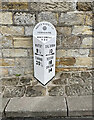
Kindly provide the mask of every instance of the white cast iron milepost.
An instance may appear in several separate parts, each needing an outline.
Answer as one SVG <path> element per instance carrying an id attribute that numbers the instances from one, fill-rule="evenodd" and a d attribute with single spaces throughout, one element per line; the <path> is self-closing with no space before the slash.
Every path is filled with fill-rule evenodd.
<path id="1" fill-rule="evenodd" d="M 34 27 L 33 34 L 33 46 L 34 62 L 34 77 L 36 78 L 44 85 L 49 81 L 55 76 L 55 67 L 56 51 L 56 35 L 57 35 L 55 27 L 49 22 L 43 21 L 44 22 L 40 22 Z"/>

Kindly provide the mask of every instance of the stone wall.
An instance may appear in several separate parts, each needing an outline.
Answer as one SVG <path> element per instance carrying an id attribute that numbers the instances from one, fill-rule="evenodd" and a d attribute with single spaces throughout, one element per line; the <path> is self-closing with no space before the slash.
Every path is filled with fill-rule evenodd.
<path id="1" fill-rule="evenodd" d="M 2 88 L 1 90 L 3 97 L 21 97 L 25 96 L 29 97 L 32 96 L 42 96 L 47 95 L 54 96 L 58 95 L 63 96 L 86 95 L 90 95 L 93 93 L 92 86 L 92 81 L 94 77 L 94 69 L 93 63 L 94 51 L 93 40 L 92 35 L 93 35 L 92 31 L 93 19 L 93 2 L 47 2 L 43 3 L 39 2 L 2 2 L 0 9 L 3 11 L 0 11 L 0 73 L 1 81 L 0 85 Z M 41 85 L 33 76 L 33 57 L 32 34 L 34 26 L 39 22 L 44 20 L 49 21 L 56 27 L 57 33 L 57 40 L 56 63 L 56 77 L 45 86 Z"/>

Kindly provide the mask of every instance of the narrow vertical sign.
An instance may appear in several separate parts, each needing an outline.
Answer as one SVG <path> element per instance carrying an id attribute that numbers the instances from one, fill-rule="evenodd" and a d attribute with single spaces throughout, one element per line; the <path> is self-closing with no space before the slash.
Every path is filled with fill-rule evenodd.
<path id="1" fill-rule="evenodd" d="M 45 21 L 43 22 L 41 22 L 37 24 L 34 28 L 33 33 L 33 46 L 34 62 L 34 77 L 36 78 L 44 85 L 49 81 L 55 76 L 55 61 L 56 57 L 55 59 L 56 55 L 56 31 L 55 27 L 50 23 Z"/>

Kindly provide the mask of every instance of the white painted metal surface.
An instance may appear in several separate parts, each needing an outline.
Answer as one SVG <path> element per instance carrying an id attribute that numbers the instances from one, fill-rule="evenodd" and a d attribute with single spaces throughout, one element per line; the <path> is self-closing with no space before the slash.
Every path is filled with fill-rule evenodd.
<path id="1" fill-rule="evenodd" d="M 56 55 L 56 33 L 57 35 L 55 27 L 50 23 L 45 21 L 44 21 L 39 23 L 34 27 L 33 34 L 33 46 L 34 62 L 34 77 L 36 78 L 44 85 L 49 81 L 55 76 L 55 61 L 56 57 L 55 59 Z"/>

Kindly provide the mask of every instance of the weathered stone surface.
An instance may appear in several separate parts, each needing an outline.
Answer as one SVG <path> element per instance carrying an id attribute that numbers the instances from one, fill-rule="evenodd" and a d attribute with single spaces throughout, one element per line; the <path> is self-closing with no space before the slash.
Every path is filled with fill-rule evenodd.
<path id="1" fill-rule="evenodd" d="M 15 65 L 14 60 L 15 59 L 0 59 L 0 66 L 14 66 Z"/>
<path id="2" fill-rule="evenodd" d="M 66 50 L 60 49 L 56 51 L 56 57 L 59 58 L 66 56 Z"/>
<path id="3" fill-rule="evenodd" d="M 79 34 L 86 35 L 84 34 L 88 35 L 92 35 L 92 27 L 88 26 L 74 26 L 72 33 L 72 34 L 77 35 L 81 35 Z"/>
<path id="4" fill-rule="evenodd" d="M 2 77 L 6 75 L 8 75 L 8 69 L 6 68 L 2 68 L 1 66 L 0 71 L 0 76 Z"/>
<path id="5" fill-rule="evenodd" d="M 69 97 L 67 98 L 68 106 L 69 110 L 68 108 L 69 112 L 69 116 L 72 116 L 70 117 L 75 116 L 77 117 L 78 116 L 86 116 L 84 117 L 89 116 L 93 116 L 94 111 L 93 113 L 94 110 L 92 106 L 92 104 L 93 96 L 78 96 L 80 97 L 75 96 L 73 97 Z"/>
<path id="6" fill-rule="evenodd" d="M 75 64 L 76 63 L 76 59 L 74 57 L 71 57 L 67 58 L 60 58 L 59 65 L 71 66 Z"/>
<path id="7" fill-rule="evenodd" d="M 18 84 L 19 80 L 19 78 L 14 76 L 12 77 L 5 77 L 1 79 L 2 81 L 2 85 L 7 86 L 14 86 Z"/>
<path id="8" fill-rule="evenodd" d="M 18 67 L 32 67 L 33 63 L 33 62 L 32 58 L 15 58 L 15 66 Z"/>
<path id="9" fill-rule="evenodd" d="M 82 14 L 80 13 L 69 12 L 67 13 L 61 13 L 61 15 L 59 19 L 59 23 L 63 24 L 64 25 L 80 25 L 84 24 L 84 17 L 85 17 L 83 13 Z"/>
<path id="10" fill-rule="evenodd" d="M 16 2 L 12 1 L 14 2 L 2 2 L 2 9 L 5 10 L 27 10 L 28 8 L 28 3 L 26 2 Z"/>
<path id="11" fill-rule="evenodd" d="M 58 14 L 57 13 L 47 12 L 40 12 L 38 15 L 38 22 L 45 21 L 51 22 L 52 24 L 56 25 L 58 20 Z"/>
<path id="12" fill-rule="evenodd" d="M 71 34 L 71 27 L 57 27 L 56 29 L 58 33 L 59 34 L 63 36 L 64 37 L 72 35 Z"/>
<path id="13" fill-rule="evenodd" d="M 62 116 L 62 117 L 67 115 L 67 111 L 66 104 L 64 97 L 52 97 L 47 96 L 43 97 L 34 97 L 26 98 L 28 97 L 18 98 L 13 98 L 8 105 L 5 112 L 6 112 L 6 116 L 9 117 L 35 117 L 42 116 L 40 117 L 47 116 Z"/>
<path id="14" fill-rule="evenodd" d="M 0 24 L 12 24 L 12 13 L 10 12 L 0 12 Z"/>
<path id="15" fill-rule="evenodd" d="M 53 87 L 48 86 L 49 97 L 50 96 L 63 96 L 65 91 L 64 90 L 64 86 L 51 86 Z"/>
<path id="16" fill-rule="evenodd" d="M 31 10 L 36 11 L 63 11 L 61 12 L 70 11 L 68 10 L 73 11 L 74 10 L 74 6 L 72 2 L 45 2 L 47 3 L 41 2 L 43 3 L 39 2 L 32 2 L 31 5 Z"/>
<path id="17" fill-rule="evenodd" d="M 90 57 L 78 57 L 80 58 L 76 58 L 76 63 L 75 64 L 76 66 L 87 67 L 92 67 L 92 63 L 93 65 L 92 60 L 94 58 Z"/>
<path id="18" fill-rule="evenodd" d="M 89 56 L 90 57 L 94 57 L 94 49 L 90 49 Z M 93 62 L 93 59 L 92 60 Z"/>
<path id="19" fill-rule="evenodd" d="M 5 48 L 13 47 L 13 37 L 11 36 L 2 36 L 2 47 Z"/>
<path id="20" fill-rule="evenodd" d="M 53 84 L 58 85 L 65 85 L 67 83 L 66 79 L 55 79 L 57 80 L 52 81 Z"/>
<path id="21" fill-rule="evenodd" d="M 8 35 L 24 35 L 24 27 L 20 26 L 0 26 L 0 29 L 1 33 L 7 36 Z"/>
<path id="22" fill-rule="evenodd" d="M 14 14 L 14 24 L 22 25 L 22 24 L 26 25 L 35 24 L 35 14 L 28 13 L 24 12 L 18 12 Z"/>
<path id="23" fill-rule="evenodd" d="M 93 46 L 93 41 L 92 43 L 93 39 L 92 37 L 87 37 L 82 40 L 81 48 L 92 48 Z"/>
<path id="24" fill-rule="evenodd" d="M 85 22 L 86 20 L 85 25 L 89 25 L 92 26 L 93 24 L 93 16 L 92 11 L 91 13 L 87 13 L 85 17 Z"/>
<path id="25" fill-rule="evenodd" d="M 32 76 L 28 75 L 30 76 L 23 76 L 19 77 L 19 80 L 20 84 L 25 85 L 30 85 L 32 80 Z"/>
<path id="26" fill-rule="evenodd" d="M 92 11 L 93 7 L 93 2 L 77 2 L 77 10 L 82 11 Z"/>
<path id="27" fill-rule="evenodd" d="M 17 86 L 15 87 L 6 87 L 4 91 L 3 97 L 6 98 L 19 97 L 23 97 L 25 92 L 25 86 Z"/>
<path id="28" fill-rule="evenodd" d="M 19 48 L 31 48 L 32 46 L 32 38 L 30 37 L 15 37 L 14 39 L 13 37 L 14 43 L 14 47 Z"/>
<path id="29" fill-rule="evenodd" d="M 67 95 L 68 96 L 73 96 L 86 95 L 92 95 L 92 84 L 88 82 L 89 83 L 83 84 L 79 83 L 73 84 L 66 86 L 65 87 L 65 92 Z M 81 81 L 81 80 L 80 79 L 80 81 Z"/>
<path id="30" fill-rule="evenodd" d="M 3 52 L 3 56 L 6 57 L 24 57 L 28 56 L 27 50 L 25 49 L 3 49 L 2 52 Z"/>
<path id="31" fill-rule="evenodd" d="M 34 34 L 33 33 L 34 26 L 25 26 L 25 34 L 26 36 L 30 36 Z"/>
<path id="32" fill-rule="evenodd" d="M 58 35 L 60 36 L 57 36 L 56 43 L 57 46 L 55 47 L 59 47 L 61 44 L 61 42 L 62 36 Z"/>
<path id="33" fill-rule="evenodd" d="M 25 73 L 24 74 L 25 69 L 26 68 L 22 67 L 18 66 L 20 67 L 16 66 L 14 67 L 10 67 L 8 68 L 8 72 L 9 76 L 15 75 L 16 76 L 24 75 Z"/>
<path id="34" fill-rule="evenodd" d="M 46 88 L 41 86 L 33 86 L 35 87 L 31 86 L 28 86 L 26 92 L 26 97 L 30 97 L 43 96 L 46 94 Z"/>
<path id="35" fill-rule="evenodd" d="M 81 43 L 81 39 L 79 37 L 75 36 L 69 36 L 71 37 L 64 38 L 62 39 L 62 43 L 61 43 L 63 48 L 80 48 Z"/>

